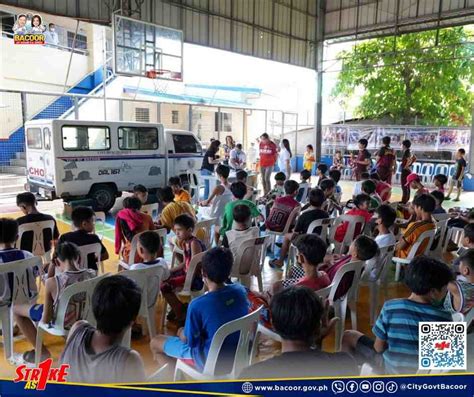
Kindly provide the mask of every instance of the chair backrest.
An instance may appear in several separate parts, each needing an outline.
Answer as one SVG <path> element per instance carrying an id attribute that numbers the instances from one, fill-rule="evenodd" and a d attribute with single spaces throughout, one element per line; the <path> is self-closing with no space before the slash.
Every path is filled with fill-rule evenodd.
<path id="1" fill-rule="evenodd" d="M 140 235 L 145 232 L 135 234 L 131 242 L 129 258 L 128 264 L 131 265 L 135 263 L 135 257 L 137 253 L 137 248 L 138 240 Z M 167 231 L 165 228 L 162 228 L 151 231 L 159 235 L 162 245 L 163 249 L 164 249 L 166 241 Z"/>
<path id="2" fill-rule="evenodd" d="M 105 230 L 106 216 L 105 212 L 100 211 L 96 211 L 95 213 L 96 221 L 96 226 L 94 231 L 99 237 L 102 241 L 103 235 Z M 97 223 L 101 224 L 101 228 L 99 228 L 97 227 Z"/>
<path id="3" fill-rule="evenodd" d="M 421 174 L 421 163 L 419 162 L 415 162 L 415 164 L 414 162 L 412 166 L 413 168 L 413 172 L 417 174 Z"/>
<path id="4" fill-rule="evenodd" d="M 4 301 L 0 301 L 1 305 L 16 303 L 27 303 L 31 301 L 34 296 L 30 296 L 30 292 L 34 292 L 29 287 L 33 282 L 33 288 L 36 287 L 34 275 L 42 266 L 42 260 L 39 256 L 12 262 L 4 263 L 0 264 L 0 279 L 2 279 L 6 290 L 3 297 Z M 13 284 L 11 285 L 9 281 L 8 275 L 13 275 Z M 10 284 L 12 287 L 10 290 Z"/>
<path id="5" fill-rule="evenodd" d="M 354 261 L 344 265 L 337 271 L 335 276 L 331 285 L 331 290 L 329 294 L 328 299 L 332 302 L 334 302 L 334 299 L 339 286 L 344 276 L 349 273 L 353 273 L 353 276 L 351 285 L 343 296 L 337 298 L 342 300 L 347 297 L 355 296 L 355 291 L 357 291 L 360 278 L 362 271 L 363 261 Z"/>
<path id="6" fill-rule="evenodd" d="M 445 220 L 450 219 L 450 214 L 446 213 L 442 213 L 438 214 L 434 214 L 432 215 L 435 220 L 437 221 L 441 221 Z"/>
<path id="7" fill-rule="evenodd" d="M 191 286 L 196 272 L 201 264 L 203 257 L 207 251 L 205 251 L 200 253 L 193 256 L 190 262 L 189 268 L 187 271 L 184 285 L 180 295 L 191 295 Z M 199 293 L 203 293 L 206 288 L 204 284 L 201 291 L 196 291 Z"/>
<path id="8" fill-rule="evenodd" d="M 29 232 L 33 232 L 33 243 L 31 253 L 36 256 L 42 256 L 46 254 L 44 243 L 44 238 L 43 236 L 44 230 L 49 229 L 51 230 L 51 236 L 55 235 L 54 234 L 55 222 L 51 220 L 37 222 L 27 223 L 20 225 L 18 232 L 19 236 L 17 242 L 17 247 L 20 248 L 21 247 L 21 243 L 24 233 Z"/>
<path id="9" fill-rule="evenodd" d="M 157 203 L 150 203 L 152 204 L 148 204 L 142 205 L 140 212 L 150 215 L 154 220 L 158 215 L 159 207 L 159 204 Z"/>
<path id="10" fill-rule="evenodd" d="M 299 189 L 297 196 L 297 200 L 301 203 L 303 204 L 307 202 L 308 197 L 311 187 L 308 183 L 308 185 L 303 187 Z"/>
<path id="11" fill-rule="evenodd" d="M 333 284 L 330 284 L 330 285 L 326 287 L 315 291 L 318 296 L 322 299 L 324 300 L 328 298 L 333 286 Z"/>
<path id="12" fill-rule="evenodd" d="M 102 247 L 100 243 L 95 243 L 93 244 L 86 245 L 82 246 L 79 246 L 78 248 L 80 252 L 80 259 L 78 267 L 80 269 L 84 269 L 88 268 L 88 257 L 90 254 L 94 254 L 98 265 L 101 255 L 101 251 Z"/>
<path id="13" fill-rule="evenodd" d="M 292 225 L 294 225 L 295 221 L 301 210 L 301 208 L 299 205 L 293 209 L 290 214 L 288 218 L 284 228 L 282 232 L 282 234 L 287 234 L 289 231 Z"/>
<path id="14" fill-rule="evenodd" d="M 379 268 L 378 274 L 376 274 L 375 280 L 378 281 L 384 282 L 387 278 L 395 251 L 395 245 L 391 245 L 384 247 L 380 248 L 379 260 L 381 264 Z"/>
<path id="15" fill-rule="evenodd" d="M 411 261 L 417 254 L 418 253 L 418 255 L 423 255 L 427 253 L 430 249 L 432 245 L 436 230 L 435 229 L 431 229 L 426 231 L 421 234 L 416 242 L 412 246 L 406 259 Z M 417 253 L 421 246 L 426 240 L 428 242 L 427 243 L 423 252 L 422 252 Z"/>
<path id="16" fill-rule="evenodd" d="M 361 216 L 349 215 L 345 214 L 339 216 L 335 218 L 333 226 L 331 228 L 329 241 L 334 242 L 335 246 L 335 253 L 343 253 L 347 247 L 349 247 L 351 243 L 355 238 L 355 233 L 357 225 L 360 225 L 360 232 L 361 234 L 365 226 L 365 218 Z M 335 235 L 339 225 L 345 223 L 343 222 L 348 222 L 348 226 L 342 242 L 340 243 L 335 240 Z"/>
<path id="17" fill-rule="evenodd" d="M 229 322 L 221 326 L 214 335 L 211 344 L 203 371 L 204 374 L 214 376 L 216 371 L 216 367 L 221 349 L 226 338 L 230 335 L 236 332 L 240 332 L 239 339 L 234 358 L 234 362 L 232 367 L 231 378 L 234 378 L 240 374 L 241 370 L 251 364 L 251 344 L 256 342 L 256 338 L 257 326 L 259 319 L 261 308 L 245 316 Z"/>
<path id="18" fill-rule="evenodd" d="M 188 170 L 187 173 L 187 177 L 190 188 L 193 189 L 198 188 L 200 185 L 200 176 L 197 172 Z"/>
<path id="19" fill-rule="evenodd" d="M 159 287 L 161 284 L 165 270 L 162 266 L 148 266 L 147 268 L 132 270 L 127 270 L 119 273 L 122 275 L 134 280 L 141 289 L 142 294 L 140 313 L 146 314 L 147 309 L 155 305 L 160 290 Z M 151 297 L 150 292 L 152 291 L 156 291 L 156 295 Z"/>
<path id="20" fill-rule="evenodd" d="M 334 224 L 335 218 L 327 218 L 325 219 L 318 219 L 314 221 L 311 222 L 306 231 L 307 234 L 313 234 L 316 228 L 321 227 L 321 231 L 319 235 L 323 240 L 328 237 L 328 232 L 330 227 Z"/>
<path id="21" fill-rule="evenodd" d="M 214 226 L 218 220 L 217 218 L 210 218 L 208 219 L 204 219 L 197 222 L 195 226 L 195 233 L 201 240 L 205 245 L 207 249 L 211 248 L 213 242 L 213 238 L 214 234 L 212 232 L 212 226 Z"/>
<path id="22" fill-rule="evenodd" d="M 431 250 L 431 254 L 435 254 L 436 256 L 441 255 L 446 251 L 448 245 L 450 240 L 448 234 L 448 226 L 449 218 L 450 217 L 437 221 L 435 236 L 438 240 L 435 249 Z M 442 215 L 447 215 L 445 214 L 439 214 Z"/>
<path id="23" fill-rule="evenodd" d="M 242 241 L 237 250 L 237 254 L 235 258 L 231 274 L 232 277 L 238 277 L 253 274 L 259 271 L 260 260 L 262 253 L 262 249 L 268 245 L 270 241 L 270 236 L 262 236 L 264 237 L 250 238 Z"/>
<path id="24" fill-rule="evenodd" d="M 95 326 L 96 322 L 92 309 L 92 296 L 96 286 L 103 279 L 109 276 L 109 274 L 105 274 L 100 276 L 79 282 L 73 284 L 65 288 L 59 297 L 57 304 L 56 318 L 53 321 L 54 327 L 64 331 L 66 316 L 70 302 L 76 295 L 81 294 L 81 300 L 79 309 L 77 312 L 79 317 L 75 320 L 85 320 Z"/>

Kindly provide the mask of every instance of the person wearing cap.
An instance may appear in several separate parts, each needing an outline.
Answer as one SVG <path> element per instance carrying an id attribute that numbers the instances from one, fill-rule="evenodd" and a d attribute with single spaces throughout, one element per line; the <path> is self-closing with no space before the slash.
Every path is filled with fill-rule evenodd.
<path id="1" fill-rule="evenodd" d="M 429 194 L 429 189 L 425 188 L 421 181 L 421 179 L 419 175 L 415 173 L 412 173 L 408 175 L 406 180 L 405 187 L 410 187 L 411 189 L 416 191 L 413 200 L 422 194 Z"/>
<path id="2" fill-rule="evenodd" d="M 245 168 L 246 164 L 246 155 L 242 148 L 242 144 L 239 143 L 235 145 L 235 147 L 230 151 L 229 158 L 229 165 L 232 169 L 236 170 L 240 170 Z"/>

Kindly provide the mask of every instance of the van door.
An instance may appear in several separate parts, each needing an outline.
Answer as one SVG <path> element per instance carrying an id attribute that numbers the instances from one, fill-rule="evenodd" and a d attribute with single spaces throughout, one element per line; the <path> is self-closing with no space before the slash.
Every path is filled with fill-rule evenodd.
<path id="1" fill-rule="evenodd" d="M 118 148 L 121 153 L 120 176 L 121 183 L 120 190 L 131 190 L 136 184 L 142 184 L 149 188 L 155 188 L 163 186 L 166 182 L 165 155 L 165 145 L 162 125 L 127 125 L 124 123 L 117 126 L 118 142 Z"/>
<path id="2" fill-rule="evenodd" d="M 202 163 L 202 148 L 200 143 L 194 135 L 190 133 L 177 131 L 170 131 L 167 136 L 169 144 L 169 176 L 180 176 L 187 175 L 187 171 L 196 171 L 200 170 Z"/>
<path id="3" fill-rule="evenodd" d="M 55 177 L 54 168 L 54 157 L 52 145 L 52 137 L 51 126 L 37 125 L 26 126 L 27 166 L 27 179 L 30 186 L 41 195 L 45 197 L 49 194 L 46 194 L 54 189 L 54 181 Z"/>

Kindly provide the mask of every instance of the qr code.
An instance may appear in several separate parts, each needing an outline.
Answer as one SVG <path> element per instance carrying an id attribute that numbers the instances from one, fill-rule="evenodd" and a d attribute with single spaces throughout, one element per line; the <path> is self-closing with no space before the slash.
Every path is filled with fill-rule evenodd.
<path id="1" fill-rule="evenodd" d="M 419 322 L 419 369 L 428 370 L 428 369 L 467 370 L 466 353 L 466 340 L 467 328 L 465 322 Z"/>

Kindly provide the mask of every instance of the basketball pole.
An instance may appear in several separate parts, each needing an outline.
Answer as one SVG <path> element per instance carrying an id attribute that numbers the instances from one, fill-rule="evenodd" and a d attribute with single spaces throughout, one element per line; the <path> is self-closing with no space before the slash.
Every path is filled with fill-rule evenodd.
<path id="1" fill-rule="evenodd" d="M 107 67 L 106 63 L 107 63 L 106 42 L 106 37 L 105 28 L 102 29 L 103 53 L 103 67 L 102 71 L 103 75 L 103 95 L 104 117 L 104 121 L 108 120 L 107 119 L 107 104 L 106 93 Z"/>

